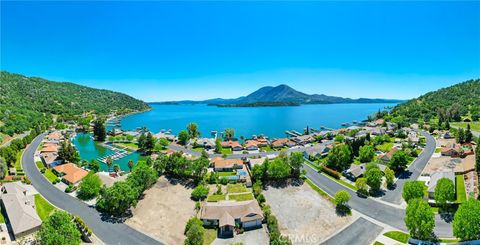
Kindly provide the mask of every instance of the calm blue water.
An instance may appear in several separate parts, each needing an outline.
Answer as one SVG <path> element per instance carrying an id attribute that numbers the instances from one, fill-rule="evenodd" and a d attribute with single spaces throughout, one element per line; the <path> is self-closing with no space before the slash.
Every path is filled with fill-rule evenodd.
<path id="1" fill-rule="evenodd" d="M 231 108 L 219 107 L 203 105 L 151 105 L 153 110 L 147 112 L 130 115 L 123 118 L 121 122 L 122 129 L 131 130 L 136 128 L 145 126 L 155 133 L 163 129 L 170 129 L 176 134 L 181 130 L 186 128 L 186 125 L 191 122 L 197 123 L 203 136 L 210 136 L 211 131 L 222 131 L 227 128 L 234 128 L 236 137 L 242 136 L 249 137 L 254 134 L 264 134 L 270 137 L 285 137 L 285 130 L 296 130 L 300 132 L 307 126 L 319 129 L 321 125 L 330 128 L 340 128 L 342 123 L 351 122 L 355 120 L 359 122 L 366 119 L 368 115 L 386 107 L 391 107 L 396 104 L 329 104 L 325 105 L 307 105 L 288 107 L 253 107 Z"/>
<path id="2" fill-rule="evenodd" d="M 82 133 L 74 137 L 73 143 L 76 147 L 79 152 L 81 160 L 85 160 L 90 161 L 94 159 L 98 159 L 99 157 L 103 157 L 114 153 L 113 151 L 107 148 L 96 142 L 91 138 L 92 134 Z M 110 171 L 113 171 L 113 167 L 116 163 L 120 166 L 121 170 L 129 171 L 128 165 L 128 161 L 131 159 L 136 164 L 140 158 L 140 154 L 134 152 L 121 159 L 114 160 L 112 165 Z M 100 171 L 107 171 L 108 166 L 100 161 Z"/>

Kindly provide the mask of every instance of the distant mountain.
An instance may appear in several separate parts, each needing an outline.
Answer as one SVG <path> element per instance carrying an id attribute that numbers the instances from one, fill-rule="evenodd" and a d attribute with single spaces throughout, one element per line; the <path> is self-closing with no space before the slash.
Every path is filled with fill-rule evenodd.
<path id="1" fill-rule="evenodd" d="M 463 117 L 467 117 L 474 121 L 478 121 L 480 118 L 480 78 L 459 83 L 449 87 L 439 89 L 439 90 L 427 93 L 417 98 L 398 105 L 393 108 L 391 113 L 395 116 L 400 116 L 406 119 L 410 122 L 414 122 L 423 121 L 428 122 L 432 119 L 438 119 L 441 121 L 460 121 Z"/>
<path id="2" fill-rule="evenodd" d="M 248 95 L 233 99 L 225 99 L 219 98 L 201 101 L 194 101 L 188 100 L 184 101 L 164 102 L 156 102 L 159 104 L 196 104 L 200 103 L 219 106 L 232 107 L 269 106 L 292 106 L 304 104 L 322 104 L 345 103 L 393 103 L 400 102 L 400 100 L 388 99 L 370 99 L 364 98 L 354 99 L 332 96 L 321 94 L 314 94 L 310 95 L 305 93 L 300 92 L 286 85 L 282 84 L 275 87 L 269 86 L 263 87 Z"/>
<path id="3" fill-rule="evenodd" d="M 50 81 L 40 78 L 23 76 L 2 71 L 0 75 L 0 132 L 8 134 L 19 133 L 29 129 L 51 119 L 53 114 L 67 120 L 83 115 L 81 113 L 94 111 L 100 115 L 105 115 L 114 111 L 122 114 L 130 112 L 146 110 L 150 108 L 148 104 L 125 94 L 102 89 L 97 89 L 66 82 L 56 82 Z"/>

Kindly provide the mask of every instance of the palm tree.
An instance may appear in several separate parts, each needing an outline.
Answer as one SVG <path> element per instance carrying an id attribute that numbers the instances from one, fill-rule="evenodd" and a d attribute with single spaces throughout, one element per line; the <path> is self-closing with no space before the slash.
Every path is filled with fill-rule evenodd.
<path id="1" fill-rule="evenodd" d="M 113 161 L 111 157 L 109 157 L 105 160 L 107 161 L 105 162 L 108 168 L 108 172 L 110 172 L 110 169 L 113 163 Z"/>
<path id="2" fill-rule="evenodd" d="M 133 160 L 129 160 L 128 162 L 128 166 L 130 170 L 131 173 L 134 166 L 134 164 Z"/>
<path id="3" fill-rule="evenodd" d="M 120 172 L 120 166 L 117 164 L 115 164 L 114 167 L 114 172 L 116 173 Z"/>
<path id="4" fill-rule="evenodd" d="M 232 128 L 229 128 L 225 129 L 225 137 L 227 140 L 231 140 L 234 136 L 234 129 Z"/>

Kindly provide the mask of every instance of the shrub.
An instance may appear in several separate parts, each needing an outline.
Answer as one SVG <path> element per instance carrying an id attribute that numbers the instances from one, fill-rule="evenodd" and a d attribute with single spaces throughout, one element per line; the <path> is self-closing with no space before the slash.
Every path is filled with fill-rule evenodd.
<path id="1" fill-rule="evenodd" d="M 91 172 L 83 179 L 84 180 L 80 183 L 79 188 L 78 197 L 83 200 L 89 200 L 98 196 L 102 186 L 102 183 L 99 177 Z"/>
<path id="2" fill-rule="evenodd" d="M 266 200 L 263 194 L 259 194 L 257 197 L 257 201 L 261 204 L 265 202 Z"/>
<path id="3" fill-rule="evenodd" d="M 209 191 L 209 188 L 206 186 L 202 185 L 198 185 L 192 192 L 191 194 L 191 198 L 196 201 L 205 199 L 208 195 Z"/>
<path id="4" fill-rule="evenodd" d="M 341 176 L 340 173 L 335 170 L 329 168 L 325 166 L 324 165 L 321 169 L 321 171 L 337 179 L 340 179 Z"/>

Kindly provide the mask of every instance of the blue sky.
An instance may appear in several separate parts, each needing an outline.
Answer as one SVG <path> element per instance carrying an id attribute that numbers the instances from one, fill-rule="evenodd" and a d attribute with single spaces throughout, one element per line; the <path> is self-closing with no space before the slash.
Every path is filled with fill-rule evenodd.
<path id="1" fill-rule="evenodd" d="M 480 2 L 222 2 L 9 2 L 1 1 L 1 70 L 60 81 L 69 81 L 89 86 L 120 91 L 147 101 L 157 101 L 187 99 L 227 98 L 245 95 L 264 85 L 287 84 L 301 91 L 348 97 L 393 98 L 406 99 L 468 79 L 480 77 Z"/>

